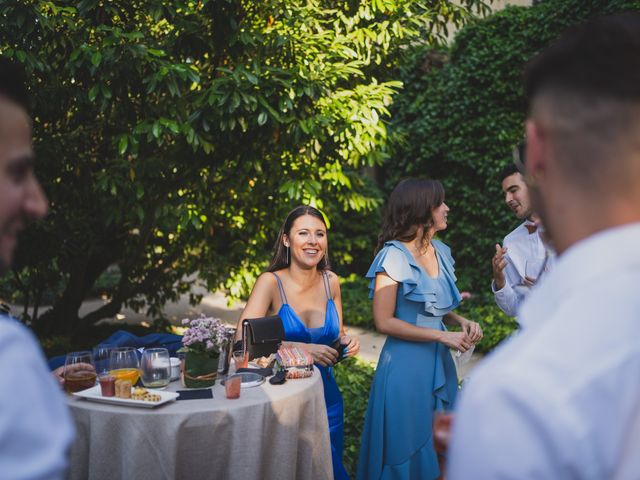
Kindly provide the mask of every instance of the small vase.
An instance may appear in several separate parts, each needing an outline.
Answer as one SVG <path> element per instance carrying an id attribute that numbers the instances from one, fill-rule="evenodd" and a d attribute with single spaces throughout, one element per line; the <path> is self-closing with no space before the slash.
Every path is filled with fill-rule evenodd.
<path id="1" fill-rule="evenodd" d="M 183 376 L 183 383 L 186 388 L 206 388 L 214 385 L 217 375 L 219 355 L 213 356 L 198 352 L 186 352 Z"/>

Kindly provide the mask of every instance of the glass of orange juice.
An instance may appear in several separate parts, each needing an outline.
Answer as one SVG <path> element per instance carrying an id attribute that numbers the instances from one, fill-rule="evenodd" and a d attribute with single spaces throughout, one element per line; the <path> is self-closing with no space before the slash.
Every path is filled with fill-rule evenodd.
<path id="1" fill-rule="evenodd" d="M 134 347 L 118 347 L 111 350 L 109 364 L 109 374 L 115 377 L 118 379 L 131 381 L 132 386 L 136 384 L 140 376 L 140 371 L 139 362 L 136 350 Z"/>

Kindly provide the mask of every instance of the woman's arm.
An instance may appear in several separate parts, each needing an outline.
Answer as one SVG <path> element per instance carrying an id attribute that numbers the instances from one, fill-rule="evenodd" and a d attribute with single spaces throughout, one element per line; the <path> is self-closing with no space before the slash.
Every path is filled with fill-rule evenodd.
<path id="1" fill-rule="evenodd" d="M 463 352 L 470 348 L 472 343 L 465 332 L 450 332 L 416 326 L 399 319 L 394 316 L 398 283 L 385 273 L 378 273 L 376 277 L 373 302 L 373 315 L 376 329 L 381 333 L 405 340 L 420 342 L 437 341 L 449 347 L 457 349 Z"/>
<path id="2" fill-rule="evenodd" d="M 332 272 L 329 272 L 329 279 L 334 302 L 338 313 L 339 321 L 339 331 L 340 341 L 342 344 L 346 344 L 345 353 L 348 356 L 354 356 L 360 351 L 360 342 L 358 336 L 347 335 L 344 330 L 342 313 L 341 292 L 339 280 L 338 276 Z"/>
<path id="3" fill-rule="evenodd" d="M 452 311 L 443 316 L 447 323 L 454 322 L 460 325 L 465 333 L 466 333 L 474 345 L 481 340 L 483 336 L 482 330 L 479 324 L 476 322 L 471 321 L 460 315 Z"/>
<path id="4" fill-rule="evenodd" d="M 245 318 L 257 318 L 266 316 L 269 312 L 271 308 L 274 290 L 277 286 L 275 277 L 271 274 L 267 273 L 263 273 L 257 279 L 247 302 L 241 314 L 237 324 L 235 340 L 240 340 L 242 337 L 242 323 Z"/>

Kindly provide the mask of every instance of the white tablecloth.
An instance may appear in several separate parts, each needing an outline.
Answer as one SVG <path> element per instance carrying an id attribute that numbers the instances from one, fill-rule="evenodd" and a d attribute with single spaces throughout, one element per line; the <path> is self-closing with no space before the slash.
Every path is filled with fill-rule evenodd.
<path id="1" fill-rule="evenodd" d="M 274 386 L 266 382 L 257 387 L 243 388 L 240 399 L 231 400 L 225 399 L 224 388 L 217 382 L 213 389 L 214 399 L 177 401 L 151 409 L 106 404 L 70 397 L 69 403 L 77 428 L 77 437 L 72 449 L 69 477 L 74 480 L 101 479 L 110 480 L 121 479 L 150 480 L 173 479 L 309 479 L 332 479 L 331 451 L 322 381 L 316 368 L 313 376 L 307 379 L 288 380 L 284 385 Z M 183 389 L 179 381 L 171 383 L 167 390 Z"/>

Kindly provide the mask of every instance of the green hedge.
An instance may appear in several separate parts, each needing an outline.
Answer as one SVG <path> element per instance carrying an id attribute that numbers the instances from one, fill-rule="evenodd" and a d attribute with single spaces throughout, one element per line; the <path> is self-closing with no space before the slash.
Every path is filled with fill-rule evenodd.
<path id="1" fill-rule="evenodd" d="M 491 274 L 490 260 L 495 246 L 518 223 L 503 202 L 498 176 L 502 167 L 511 161 L 511 148 L 522 138 L 525 109 L 521 77 L 525 63 L 568 27 L 600 13 L 640 8 L 639 1 L 569 0 L 541 1 L 530 7 L 510 7 L 463 27 L 457 34 L 450 50 L 438 53 L 418 47 L 408 52 L 407 63 L 400 73 L 405 89 L 394 101 L 392 133 L 396 141 L 396 149 L 379 176 L 387 181 L 387 191 L 402 177 L 410 175 L 440 178 L 444 183 L 450 208 L 449 226 L 442 239 L 450 245 L 456 261 L 461 290 L 487 291 Z"/>
<path id="2" fill-rule="evenodd" d="M 346 325 L 355 326 L 375 330 L 372 314 L 372 306 L 371 301 L 368 297 L 369 289 L 369 283 L 367 279 L 352 273 L 350 276 L 341 278 L 341 291 L 343 315 L 343 320 Z"/>
<path id="3" fill-rule="evenodd" d="M 368 401 L 370 386 L 373 378 L 374 370 L 373 366 L 357 358 L 350 358 L 336 365 L 334 371 L 337 382 L 343 397 L 345 410 L 344 431 L 344 448 L 343 461 L 346 468 L 351 477 L 355 477 L 360 447 L 361 435 Z"/>

